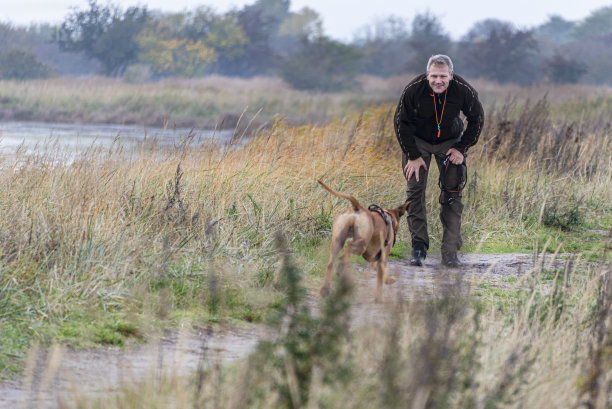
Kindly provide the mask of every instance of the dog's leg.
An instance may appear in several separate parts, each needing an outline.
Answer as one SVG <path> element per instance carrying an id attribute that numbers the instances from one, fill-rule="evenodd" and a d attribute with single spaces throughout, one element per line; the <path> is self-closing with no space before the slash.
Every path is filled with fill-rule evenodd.
<path id="1" fill-rule="evenodd" d="M 348 259 L 349 256 L 351 252 L 353 239 L 352 241 L 351 239 L 347 244 L 342 255 L 341 255 L 339 264 L 337 269 L 337 273 L 338 277 L 341 277 L 344 273 Z"/>
<path id="2" fill-rule="evenodd" d="M 381 255 L 381 259 L 376 262 L 377 278 L 375 297 L 375 302 L 378 303 L 382 302 L 382 297 L 383 285 L 385 278 L 385 272 L 383 266 L 383 262 L 382 258 L 385 255 Z"/>
<path id="3" fill-rule="evenodd" d="M 380 259 L 376 262 L 377 278 L 377 283 L 375 299 L 376 303 L 382 302 L 383 283 L 387 284 L 391 284 L 395 282 L 395 278 L 388 275 L 388 257 L 383 249 Z"/>
<path id="4" fill-rule="evenodd" d="M 339 252 L 343 249 L 346 238 L 332 235 L 332 242 L 330 248 L 330 257 L 327 266 L 325 274 L 324 281 L 323 285 L 319 293 L 324 297 L 328 296 L 330 292 L 330 288 L 333 269 L 335 260 L 337 259 Z"/>

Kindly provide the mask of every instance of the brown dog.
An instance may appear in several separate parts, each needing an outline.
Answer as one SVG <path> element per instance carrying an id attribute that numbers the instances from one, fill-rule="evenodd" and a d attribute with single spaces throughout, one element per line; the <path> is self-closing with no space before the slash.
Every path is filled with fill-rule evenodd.
<path id="1" fill-rule="evenodd" d="M 333 223 L 330 253 L 330 258 L 327 266 L 323 285 L 321 289 L 321 296 L 329 295 L 332 272 L 334 263 L 348 239 L 351 239 L 341 257 L 340 263 L 336 274 L 341 275 L 350 253 L 360 255 L 372 265 L 376 264 L 377 278 L 377 285 L 375 297 L 375 302 L 380 302 L 382 298 L 382 288 L 383 282 L 389 284 L 395 281 L 392 277 L 388 277 L 388 258 L 395 241 L 400 219 L 410 207 L 410 201 L 394 209 L 386 210 L 376 207 L 369 209 L 362 206 L 354 196 L 333 190 L 320 180 L 318 182 L 329 192 L 334 195 L 349 200 L 353 206 L 337 216 Z"/>

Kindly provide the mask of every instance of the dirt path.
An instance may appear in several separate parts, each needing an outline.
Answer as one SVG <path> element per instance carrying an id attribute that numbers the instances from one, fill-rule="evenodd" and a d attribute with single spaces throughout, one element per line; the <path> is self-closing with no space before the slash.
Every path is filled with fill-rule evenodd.
<path id="1" fill-rule="evenodd" d="M 26 376 L 18 383 L 6 382 L 0 385 L 0 409 L 29 408 L 56 408 L 58 398 L 68 403 L 75 394 L 101 395 L 116 390 L 122 382 L 142 379 L 153 374 L 160 374 L 163 370 L 185 375 L 191 373 L 201 364 L 230 362 L 247 356 L 254 348 L 258 340 L 269 335 L 269 331 L 262 326 L 217 328 L 212 331 L 202 329 L 181 333 L 169 333 L 160 341 L 152 341 L 142 347 L 112 348 L 89 351 L 76 351 L 64 348 L 38 351 L 30 379 Z M 357 265 L 354 269 L 355 292 L 351 309 L 353 325 L 358 326 L 383 320 L 398 299 L 404 300 L 434 294 L 444 282 L 439 280 L 442 275 L 439 258 L 434 255 L 428 258 L 424 267 L 411 267 L 407 261 L 391 261 L 390 273 L 397 278 L 397 283 L 386 287 L 382 304 L 374 304 L 375 274 L 365 265 Z M 531 254 L 469 254 L 461 257 L 465 267 L 461 271 L 466 273 L 466 279 L 484 280 L 488 285 L 499 287 L 508 286 L 506 278 L 521 276 L 535 268 L 551 268 L 549 260 L 535 259 Z M 561 258 L 554 261 L 554 268 L 564 268 L 566 261 Z M 314 291 L 310 295 L 315 306 L 318 301 L 318 295 Z"/>

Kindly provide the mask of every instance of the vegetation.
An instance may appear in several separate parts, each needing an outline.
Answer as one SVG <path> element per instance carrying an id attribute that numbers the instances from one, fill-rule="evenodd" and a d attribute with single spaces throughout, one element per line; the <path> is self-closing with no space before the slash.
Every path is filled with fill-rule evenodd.
<path id="1" fill-rule="evenodd" d="M 89 0 L 89 10 L 77 10 L 67 17 L 58 31 L 56 41 L 59 45 L 61 50 L 66 51 L 83 52 L 87 56 L 100 62 L 103 68 L 102 72 L 107 75 L 121 75 L 129 64 L 136 61 L 139 49 L 136 40 L 137 35 L 141 32 L 148 17 L 146 8 L 132 7 L 123 12 L 117 7 L 99 5 L 95 0 Z"/>
<path id="2" fill-rule="evenodd" d="M 90 0 L 86 9 L 75 9 L 60 26 L 0 27 L 0 115 L 1 119 L 205 127 L 234 131 L 230 144 L 195 144 L 188 133 L 171 148 L 150 137 L 132 152 L 118 139 L 109 147 L 92 146 L 74 155 L 53 144 L 0 157 L 2 195 L 0 199 L 0 378 L 32 378 L 38 349 L 60 344 L 74 348 L 127 347 L 175 332 L 178 327 L 212 327 L 218 324 L 269 326 L 275 334 L 246 359 L 232 366 L 202 365 L 191 377 L 159 372 L 134 384 L 126 382 L 115 396 L 77 397 L 75 407 L 178 407 L 364 407 L 441 408 L 586 407 L 598 409 L 612 406 L 612 291 L 610 247 L 612 219 L 612 142 L 608 128 L 612 107 L 609 85 L 611 8 L 606 7 L 575 23 L 556 16 L 534 29 L 519 29 L 499 19 L 479 22 L 458 42 L 452 41 L 434 14 L 417 15 L 409 22 L 394 16 L 364 28 L 352 42 L 345 44 L 325 36 L 317 11 L 306 8 L 292 13 L 289 0 L 261 0 L 221 15 L 206 7 L 166 15 L 135 6 L 126 10 Z M 535 254 L 537 268 L 497 281 L 465 271 L 437 276 L 430 292 L 411 291 L 410 298 L 386 303 L 376 324 L 350 325 L 350 303 L 356 298 L 350 280 L 337 279 L 333 296 L 321 301 L 311 296 L 320 286 L 333 218 L 346 204 L 317 187 L 317 178 L 366 202 L 390 205 L 403 202 L 405 188 L 391 116 L 402 88 L 433 51 L 456 55 L 457 71 L 473 79 L 488 114 L 480 142 L 470 151 L 463 226 L 465 252 L 517 252 Z M 431 178 L 427 196 L 432 252 L 439 251 L 441 233 L 435 177 Z M 410 249 L 407 225 L 402 221 L 392 259 L 401 260 Z M 567 258 L 565 266 L 544 260 Z M 63 77 L 96 73 L 107 76 Z M 227 78 L 218 74 L 256 78 Z"/>
<path id="3" fill-rule="evenodd" d="M 507 21 L 492 19 L 477 21 L 457 42 L 451 39 L 437 16 L 428 12 L 404 18 L 393 16 L 376 21 L 360 29 L 353 39 L 345 43 L 332 39 L 323 32 L 321 16 L 308 7 L 292 12 L 290 0 L 259 0 L 221 14 L 204 5 L 178 13 L 163 13 L 138 6 L 125 9 L 95 0 L 89 0 L 86 7 L 73 9 L 59 26 L 43 25 L 26 28 L 0 24 L 0 45 L 27 53 L 59 75 L 80 74 L 132 77 L 137 69 L 143 81 L 150 81 L 170 77 L 200 77 L 211 75 L 251 77 L 277 75 L 296 88 L 334 92 L 355 84 L 356 75 L 390 76 L 423 72 L 427 57 L 438 52 L 455 56 L 456 71 L 468 78 L 480 78 L 491 81 L 520 84 L 559 83 L 610 84 L 609 72 L 612 52 L 609 39 L 612 22 L 612 7 L 599 8 L 581 21 L 569 21 L 554 15 L 538 26 L 528 28 L 518 27 Z"/>
<path id="4" fill-rule="evenodd" d="M 32 54 L 22 50 L 13 50 L 0 53 L 0 79 L 16 79 L 21 80 L 37 78 L 44 78 L 50 75 L 50 68 L 42 63 Z"/>
<path id="5" fill-rule="evenodd" d="M 261 126 L 268 127 L 280 119 L 294 125 L 314 124 L 321 125 L 327 124 L 347 114 L 358 115 L 370 106 L 386 106 L 391 112 L 405 84 L 412 78 L 409 74 L 385 79 L 369 76 L 357 76 L 358 89 L 332 93 L 324 93 L 293 89 L 278 78 L 261 77 L 249 80 L 214 76 L 196 79 L 170 78 L 153 83 L 140 81 L 139 71 L 132 71 L 130 81 L 101 77 L 64 77 L 30 81 L 0 81 L 0 117 L 4 120 L 129 124 L 186 128 L 193 126 L 232 130 L 237 126 L 255 131 Z M 485 81 L 473 81 L 488 113 L 492 109 L 509 118 L 516 116 L 524 104 L 539 101 L 546 105 L 547 124 L 553 124 L 560 117 L 566 127 L 573 123 L 573 132 L 578 132 L 582 123 L 593 126 L 612 114 L 610 88 L 599 86 L 561 85 L 553 87 L 544 85 L 525 87 L 498 84 Z M 502 125 L 501 129 L 511 130 L 510 124 Z"/>
<path id="6" fill-rule="evenodd" d="M 280 272 L 285 281 L 286 296 L 279 311 L 276 340 L 262 344 L 248 359 L 232 367 L 203 367 L 192 377 L 171 376 L 172 369 L 134 384 L 127 382 L 115 397 L 98 399 L 76 399 L 80 408 L 101 408 L 114 407 L 135 408 L 169 404 L 178 408 L 202 407 L 243 408 L 349 407 L 353 408 L 390 407 L 450 408 L 579 407 L 605 408 L 609 406 L 610 340 L 610 281 L 603 271 L 595 269 L 586 276 L 570 269 L 558 271 L 552 283 L 543 281 L 537 271 L 522 282 L 525 288 L 512 300 L 494 304 L 474 298 L 461 276 L 440 278 L 453 284 L 440 287 L 431 300 L 399 304 L 387 314 L 383 323 L 358 328 L 348 337 L 346 301 L 351 295 L 351 287 L 341 280 L 337 292 L 323 304 L 320 316 L 316 317 L 307 307 L 299 269 L 287 262 L 286 256 Z M 581 331 L 575 331 L 575 322 L 580 322 Z M 78 407 L 67 403 L 62 408 Z"/>
<path id="7" fill-rule="evenodd" d="M 274 311 L 280 314 L 302 314 L 298 294 L 288 307 L 278 256 L 290 251 L 307 287 L 318 288 L 324 263 L 316 258 L 325 251 L 332 218 L 345 204 L 327 194 L 314 182 L 322 177 L 333 186 L 375 203 L 388 204 L 403 202 L 404 183 L 399 172 L 399 154 L 391 123 L 392 107 L 383 103 L 329 124 L 294 126 L 277 117 L 268 128 L 255 129 L 247 144 L 239 131 L 229 148 L 212 143 L 193 147 L 188 140 L 170 151 L 149 141 L 128 157 L 119 140 L 111 149 L 90 148 L 66 164 L 64 152 L 53 146 L 39 148 L 34 154 L 17 153 L 1 159 L 3 195 L 0 201 L 0 368 L 3 377 L 16 373 L 31 342 L 62 342 L 77 347 L 105 344 L 120 345 L 143 341 L 161 329 L 174 327 L 185 318 L 197 326 L 221 322 L 262 322 Z M 470 153 L 469 182 L 465 192 L 464 234 L 466 251 L 507 251 L 540 252 L 545 241 L 549 251 L 578 253 L 606 268 L 609 258 L 604 240 L 612 222 L 609 155 L 612 145 L 605 121 L 566 122 L 563 107 L 544 99 L 537 102 L 513 102 L 490 109 L 481 140 Z M 516 290 L 522 306 L 502 306 L 498 321 L 473 308 L 466 289 L 427 311 L 400 313 L 396 333 L 390 330 L 383 343 L 400 352 L 400 366 L 383 353 L 385 385 L 403 401 L 430 390 L 441 406 L 486 393 L 482 377 L 497 376 L 499 395 L 485 395 L 497 403 L 522 389 L 503 385 L 504 370 L 520 384 L 536 366 L 537 346 L 567 337 L 579 318 L 584 338 L 576 338 L 576 345 L 593 341 L 588 335 L 597 320 L 584 308 L 594 305 L 595 284 L 609 275 L 590 270 L 583 282 L 576 279 L 560 294 L 566 307 L 552 320 L 547 289 L 526 293 L 522 283 Z M 298 396 L 289 385 L 261 386 L 288 405 L 303 405 L 317 387 L 331 403 L 348 397 L 332 394 L 326 382 L 343 382 L 357 395 L 378 389 L 376 375 L 370 383 L 353 379 L 349 374 L 372 370 L 375 358 L 354 361 L 341 375 L 319 369 L 328 358 L 317 338 L 298 339 L 324 322 L 296 315 L 296 334 L 270 349 L 277 358 L 263 362 L 282 362 L 277 347 L 297 355 Z M 439 341 L 451 360 L 443 364 L 434 360 L 436 353 L 424 351 L 410 366 L 412 352 L 428 345 L 427 339 L 441 336 L 428 322 L 447 327 L 453 337 Z M 498 330 L 522 335 L 508 339 L 507 364 L 497 361 L 479 362 L 475 356 L 489 356 L 486 348 L 496 348 Z M 433 252 L 439 247 L 441 225 L 437 222 L 437 196 L 433 178 L 428 198 Z M 434 365 L 428 383 L 399 383 L 399 379 L 409 379 L 404 371 Z M 575 356 L 580 365 L 597 365 L 581 346 Z M 592 375 L 572 369 L 569 383 Z M 407 227 L 402 222 L 399 247 L 406 249 Z M 287 251 L 274 243 L 279 230 L 284 235 Z M 8 83 L 23 90 L 41 83 Z M 409 321 L 422 330 L 402 332 Z M 563 383 L 573 396 L 583 389 Z M 341 340 L 337 346 L 343 355 L 350 346 Z M 90 89 L 100 99 L 117 97 Z M 384 398 L 374 393 L 365 402 Z M 468 377 L 460 382 L 448 373 Z M 286 371 L 278 366 L 261 371 Z M 543 311 L 537 320 L 530 311 Z M 311 362 L 303 356 L 320 356 Z M 520 348 L 512 353 L 511 341 Z M 281 380 L 293 375 L 281 372 Z"/>
<path id="8" fill-rule="evenodd" d="M 327 91 L 337 91 L 351 88 L 356 74 L 356 66 L 355 62 L 359 60 L 360 54 L 352 48 L 344 44 L 321 37 L 311 41 L 304 38 L 301 50 L 287 60 L 286 64 L 280 70 L 281 77 L 295 89 L 311 89 Z"/>

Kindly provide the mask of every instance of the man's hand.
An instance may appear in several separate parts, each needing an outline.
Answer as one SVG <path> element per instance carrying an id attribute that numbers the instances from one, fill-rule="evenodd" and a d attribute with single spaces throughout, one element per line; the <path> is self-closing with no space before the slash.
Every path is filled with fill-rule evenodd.
<path id="1" fill-rule="evenodd" d="M 446 155 L 451 155 L 450 160 L 453 164 L 457 165 L 461 165 L 462 164 L 464 159 L 464 155 L 461 152 L 454 148 L 452 148 L 447 151 Z"/>
<path id="2" fill-rule="evenodd" d="M 410 180 L 414 173 L 417 182 L 419 182 L 419 173 L 420 167 L 424 167 L 425 170 L 427 170 L 427 166 L 425 162 L 422 157 L 420 157 L 414 160 L 408 160 L 408 161 L 404 169 L 404 173 L 407 180 Z"/>

